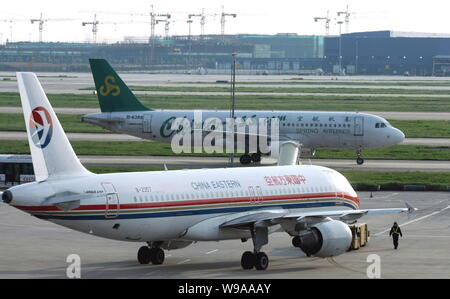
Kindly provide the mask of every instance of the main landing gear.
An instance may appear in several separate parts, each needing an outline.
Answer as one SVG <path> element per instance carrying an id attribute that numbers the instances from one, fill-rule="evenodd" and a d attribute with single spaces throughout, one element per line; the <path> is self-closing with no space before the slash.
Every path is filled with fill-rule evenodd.
<path id="1" fill-rule="evenodd" d="M 357 157 L 356 161 L 358 165 L 362 165 L 364 163 L 364 159 L 362 157 L 362 149 L 358 149 L 357 152 Z"/>
<path id="2" fill-rule="evenodd" d="M 145 246 L 141 247 L 138 251 L 137 258 L 140 264 L 149 264 L 150 262 L 154 265 L 158 265 L 163 264 L 165 257 L 164 251 L 160 248 L 158 244 L 155 244 L 158 242 L 148 242 L 149 246 Z"/>
<path id="3" fill-rule="evenodd" d="M 250 155 L 251 154 L 246 153 L 240 157 L 240 163 L 243 165 L 247 165 L 251 163 L 252 162 L 257 163 L 261 162 L 261 154 L 259 153 L 254 153 Z"/>
<path id="4" fill-rule="evenodd" d="M 269 258 L 265 253 L 260 251 L 263 245 L 268 243 L 268 227 L 256 227 L 252 224 L 250 228 L 254 247 L 254 252 L 248 251 L 244 252 L 241 258 L 241 265 L 244 270 L 249 270 L 255 268 L 258 270 L 266 270 L 269 264 Z"/>

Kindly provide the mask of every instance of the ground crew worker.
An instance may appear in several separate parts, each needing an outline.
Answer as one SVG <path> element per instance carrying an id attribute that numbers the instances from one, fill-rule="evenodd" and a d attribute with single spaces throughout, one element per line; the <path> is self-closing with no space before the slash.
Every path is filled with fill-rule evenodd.
<path id="1" fill-rule="evenodd" d="M 397 223 L 398 222 L 394 222 L 394 223 L 390 231 L 389 236 L 392 236 L 393 238 L 393 240 L 394 248 L 397 249 L 398 245 L 399 234 L 402 238 L 402 233 L 400 228 Z"/>

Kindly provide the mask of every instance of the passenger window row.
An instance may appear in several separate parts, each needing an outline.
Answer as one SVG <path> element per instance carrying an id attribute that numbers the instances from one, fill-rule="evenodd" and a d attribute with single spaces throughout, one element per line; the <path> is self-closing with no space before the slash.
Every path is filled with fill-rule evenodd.
<path id="1" fill-rule="evenodd" d="M 283 123 L 283 127 L 319 127 L 338 128 L 336 127 L 342 128 L 346 128 L 346 127 L 350 128 L 352 126 L 349 124 L 316 124 L 318 123 L 313 124 L 311 123 L 309 124 L 305 123 L 307 124 L 300 123 L 302 124 L 296 123 L 297 124 L 291 123 Z"/>
<path id="2" fill-rule="evenodd" d="M 241 190 L 237 191 L 213 192 L 202 192 L 186 194 L 166 194 L 142 195 L 138 195 L 134 196 L 134 203 L 143 202 L 168 202 L 184 200 L 212 199 L 215 198 L 228 198 L 251 197 L 279 195 L 302 194 L 314 193 L 329 192 L 334 192 L 330 187 L 320 186 L 322 187 L 282 188 L 262 190 L 262 194 L 250 194 L 250 192 Z"/>

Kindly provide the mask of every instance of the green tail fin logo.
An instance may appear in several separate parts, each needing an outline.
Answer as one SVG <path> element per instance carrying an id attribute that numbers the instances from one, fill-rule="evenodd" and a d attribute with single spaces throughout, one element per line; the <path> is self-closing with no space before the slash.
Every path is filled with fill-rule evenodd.
<path id="1" fill-rule="evenodd" d="M 101 111 L 104 112 L 114 112 L 137 111 L 150 111 L 153 110 L 143 105 L 106 60 L 91 58 L 89 61 L 96 89 Z"/>
<path id="2" fill-rule="evenodd" d="M 108 76 L 104 79 L 104 85 L 100 86 L 99 90 L 98 92 L 103 96 L 108 96 L 110 95 L 115 96 L 119 96 L 120 94 L 120 89 L 118 85 L 115 85 L 116 81 L 116 80 L 112 75 Z"/>

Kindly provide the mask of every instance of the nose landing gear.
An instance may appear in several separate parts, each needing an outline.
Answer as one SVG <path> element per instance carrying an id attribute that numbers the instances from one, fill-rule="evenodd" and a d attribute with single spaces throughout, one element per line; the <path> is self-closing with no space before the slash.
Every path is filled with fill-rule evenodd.
<path id="1" fill-rule="evenodd" d="M 364 162 L 364 160 L 362 156 L 362 150 L 361 148 L 357 150 L 357 157 L 356 161 L 358 165 L 362 165 Z"/>

